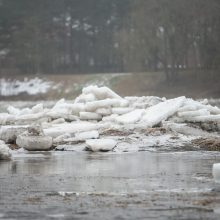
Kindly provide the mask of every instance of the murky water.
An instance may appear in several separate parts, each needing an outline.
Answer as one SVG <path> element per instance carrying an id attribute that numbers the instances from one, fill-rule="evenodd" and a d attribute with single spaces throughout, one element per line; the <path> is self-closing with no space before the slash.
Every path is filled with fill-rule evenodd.
<path id="1" fill-rule="evenodd" d="M 147 152 L 116 154 L 109 153 L 69 152 L 48 152 L 46 153 L 37 152 L 33 153 L 17 153 L 13 155 L 13 161 L 0 161 L 0 219 L 149 219 L 155 218 L 160 219 L 202 219 L 219 219 L 220 215 L 218 211 L 220 204 L 220 193 L 217 186 L 213 181 L 211 173 L 212 164 L 220 161 L 220 153 L 212 152 L 191 152 L 159 153 Z"/>

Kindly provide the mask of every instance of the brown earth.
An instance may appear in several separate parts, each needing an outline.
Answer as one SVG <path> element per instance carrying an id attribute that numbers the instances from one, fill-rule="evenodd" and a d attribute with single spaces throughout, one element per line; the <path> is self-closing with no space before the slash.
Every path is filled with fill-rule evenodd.
<path id="1" fill-rule="evenodd" d="M 220 98 L 220 74 L 202 71 L 200 74 L 195 74 L 191 72 L 184 72 L 179 75 L 178 81 L 174 82 L 167 82 L 164 73 L 160 72 L 152 73 L 141 73 L 119 74 L 86 74 L 62 75 L 64 74 L 56 75 L 40 75 L 39 77 L 52 82 L 56 85 L 59 84 L 58 88 L 51 90 L 46 94 L 41 94 L 33 96 L 30 96 L 24 93 L 18 96 L 4 97 L 0 97 L 0 100 L 52 100 L 61 98 L 72 99 L 79 95 L 83 87 L 92 84 L 97 84 L 100 86 L 104 85 L 108 86 L 118 93 L 123 96 L 153 96 L 166 97 L 170 98 L 184 95 L 188 97 L 197 98 Z M 18 75 L 16 79 L 22 80 L 26 77 L 33 78 L 36 76 Z M 7 76 L 3 78 L 15 79 L 14 76 Z"/>

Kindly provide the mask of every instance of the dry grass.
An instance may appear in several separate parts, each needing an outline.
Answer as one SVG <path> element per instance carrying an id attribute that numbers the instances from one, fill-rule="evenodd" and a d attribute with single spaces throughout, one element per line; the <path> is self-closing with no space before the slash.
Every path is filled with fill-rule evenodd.
<path id="1" fill-rule="evenodd" d="M 196 139 L 192 141 L 192 143 L 200 147 L 201 149 L 211 151 L 220 151 L 220 138 L 198 138 L 200 139 Z"/>
<path id="2" fill-rule="evenodd" d="M 203 72 L 195 76 L 195 74 L 191 72 L 184 72 L 179 75 L 179 79 L 176 83 L 166 82 L 164 73 L 160 72 L 152 73 L 149 72 L 145 73 L 117 74 L 75 74 L 69 75 L 65 74 L 55 75 L 40 75 L 39 77 L 52 82 L 55 84 L 60 84 L 59 88 L 49 91 L 48 93 L 35 96 L 28 96 L 26 93 L 16 97 L 10 97 L 10 99 L 25 100 L 50 100 L 59 99 L 63 97 L 67 99 L 73 99 L 80 94 L 82 87 L 92 84 L 105 85 L 111 88 L 122 96 L 156 96 L 172 98 L 183 95 L 194 98 L 219 98 L 220 94 L 219 77 L 220 74 L 215 74 L 214 77 L 209 72 Z M 32 78 L 36 76 L 24 75 L 20 75 L 15 78 L 22 80 L 25 77 Z M 8 76 L 8 78 L 14 79 L 15 76 Z"/>

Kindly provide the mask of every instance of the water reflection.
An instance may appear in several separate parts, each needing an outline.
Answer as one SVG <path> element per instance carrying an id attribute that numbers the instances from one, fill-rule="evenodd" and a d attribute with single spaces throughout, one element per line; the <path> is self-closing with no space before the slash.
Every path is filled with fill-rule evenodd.
<path id="1" fill-rule="evenodd" d="M 212 181 L 201 181 L 202 176 L 211 179 L 211 170 L 212 164 L 220 160 L 220 154 L 204 152 L 166 153 L 157 153 L 147 152 L 120 154 L 97 153 L 83 152 L 84 153 L 66 152 L 48 152 L 46 153 L 25 153 L 16 157 L 11 161 L 0 163 L 0 175 L 7 175 L 18 176 L 24 179 L 25 183 L 36 188 L 45 188 L 45 190 L 84 192 L 138 192 L 156 190 L 166 192 L 176 190 L 181 192 L 181 190 L 203 190 L 206 188 L 210 188 L 214 185 Z M 194 178 L 198 175 L 200 178 Z"/>

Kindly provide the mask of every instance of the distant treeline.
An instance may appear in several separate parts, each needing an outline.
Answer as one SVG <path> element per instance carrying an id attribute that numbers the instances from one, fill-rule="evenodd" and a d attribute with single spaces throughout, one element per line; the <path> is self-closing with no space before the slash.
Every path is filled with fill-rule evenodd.
<path id="1" fill-rule="evenodd" d="M 22 73 L 77 73 L 100 72 L 134 72 L 163 70 L 168 77 L 175 77 L 179 69 L 215 69 L 220 67 L 220 0 L 214 0 L 0 0 L 0 71 L 10 69 Z"/>

